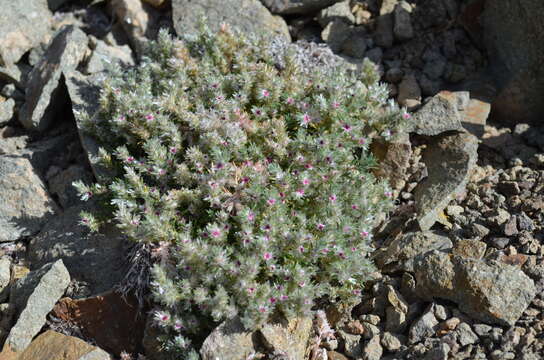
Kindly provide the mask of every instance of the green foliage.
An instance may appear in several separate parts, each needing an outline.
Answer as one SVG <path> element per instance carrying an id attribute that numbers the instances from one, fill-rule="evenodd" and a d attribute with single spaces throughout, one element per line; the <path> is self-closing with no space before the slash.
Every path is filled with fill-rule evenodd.
<path id="1" fill-rule="evenodd" d="M 367 61 L 360 71 L 347 71 L 339 65 L 325 64 L 297 46 L 245 36 L 224 28 L 215 35 L 205 28 L 197 35 L 174 41 L 164 31 L 139 66 L 126 72 L 116 71 L 103 86 L 100 112 L 85 124 L 101 146 L 101 163 L 117 175 L 91 187 L 77 184 L 83 197 L 100 196 L 112 207 L 111 217 L 128 236 L 136 241 L 157 244 L 152 289 L 155 300 L 163 308 L 155 314 L 156 322 L 172 335 L 166 342 L 169 348 L 188 349 L 188 341 L 179 334 L 198 330 L 198 314 L 208 315 L 216 321 L 239 314 L 247 328 L 257 328 L 276 310 L 290 316 L 308 313 L 317 298 L 326 296 L 333 301 L 354 301 L 359 297 L 365 280 L 374 267 L 369 259 L 371 230 L 378 216 L 392 206 L 391 193 L 386 184 L 375 179 L 369 170 L 375 163 L 367 150 L 373 134 L 389 135 L 402 120 L 401 111 L 391 104 L 386 106 L 387 88 L 378 83 L 374 65 Z M 85 213 L 83 221 L 96 229 L 101 220 Z"/>

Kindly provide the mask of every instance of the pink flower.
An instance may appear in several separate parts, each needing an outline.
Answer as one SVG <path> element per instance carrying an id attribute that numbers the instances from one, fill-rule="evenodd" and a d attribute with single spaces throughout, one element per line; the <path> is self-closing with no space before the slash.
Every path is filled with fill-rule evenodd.
<path id="1" fill-rule="evenodd" d="M 298 283 L 299 287 L 304 287 L 305 286 L 305 282 L 303 281 L 302 281 Z"/>
<path id="2" fill-rule="evenodd" d="M 247 184 L 250 180 L 250 178 L 246 176 L 247 177 L 243 177 L 241 180 L 241 181 L 243 184 Z"/>
<path id="3" fill-rule="evenodd" d="M 356 205 L 351 205 L 351 207 L 353 210 L 357 210 L 358 208 L 358 206 Z"/>
<path id="4" fill-rule="evenodd" d="M 358 295 L 362 294 L 361 293 L 361 290 L 353 290 L 353 294 Z"/>
<path id="5" fill-rule="evenodd" d="M 402 114 L 403 119 L 407 120 L 411 118 L 411 115 L 408 113 L 406 112 Z"/>
<path id="6" fill-rule="evenodd" d="M 319 230 L 323 230 L 325 227 L 325 225 L 321 223 L 317 224 L 317 229 Z"/>
<path id="7" fill-rule="evenodd" d="M 305 249 L 303 246 L 299 246 L 299 252 L 302 253 L 306 250 Z"/>
<path id="8" fill-rule="evenodd" d="M 269 205 L 274 205 L 276 203 L 276 199 L 272 198 L 270 199 L 268 199 L 267 202 Z"/>
<path id="9" fill-rule="evenodd" d="M 270 92 L 269 91 L 265 89 L 266 90 L 262 90 L 261 94 L 263 98 L 264 97 L 265 98 L 270 96 Z"/>
<path id="10" fill-rule="evenodd" d="M 177 148 L 173 147 L 172 148 L 171 146 L 170 151 L 172 154 L 176 154 L 177 152 Z"/>
<path id="11" fill-rule="evenodd" d="M 126 162 L 128 163 L 132 163 L 134 160 L 135 159 L 131 156 L 129 156 L 128 158 L 127 156 Z"/>
<path id="12" fill-rule="evenodd" d="M 280 298 L 281 301 L 285 301 L 288 300 L 288 296 L 286 295 L 282 295 Z"/>
<path id="13" fill-rule="evenodd" d="M 303 116 L 302 121 L 302 125 L 304 126 L 308 125 L 311 121 L 312 120 L 310 116 L 306 112 Z"/>
<path id="14" fill-rule="evenodd" d="M 253 111 L 255 115 L 259 116 L 263 115 L 263 114 L 262 110 L 257 108 L 258 109 L 256 109 Z"/>
<path id="15" fill-rule="evenodd" d="M 394 194 L 390 191 L 386 191 L 385 193 L 384 191 L 384 195 L 389 198 L 390 197 L 394 196 L 392 195 Z"/>
<path id="16" fill-rule="evenodd" d="M 343 131 L 350 132 L 352 128 L 351 127 L 350 125 L 346 124 L 341 127 L 345 130 Z"/>
<path id="17" fill-rule="evenodd" d="M 286 102 L 289 106 L 290 105 L 294 104 L 294 99 L 290 97 L 289 96 L 286 100 Z"/>
<path id="18" fill-rule="evenodd" d="M 266 312 L 267 308 L 264 306 L 260 306 L 259 308 L 259 312 L 263 313 Z"/>
<path id="19" fill-rule="evenodd" d="M 299 189 L 295 191 L 295 195 L 298 197 L 300 197 L 304 196 L 305 192 L 304 189 Z"/>
<path id="20" fill-rule="evenodd" d="M 308 178 L 304 178 L 302 181 L 303 186 L 304 185 L 308 185 L 310 184 L 310 180 Z"/>
<path id="21" fill-rule="evenodd" d="M 251 212 L 250 212 L 247 217 L 247 218 L 249 221 L 253 221 L 255 218 L 255 214 Z"/>
<path id="22" fill-rule="evenodd" d="M 320 251 L 324 254 L 327 254 L 330 250 L 327 248 L 325 248 Z"/>
<path id="23" fill-rule="evenodd" d="M 221 232 L 220 231 L 216 229 L 217 230 L 213 230 L 211 233 L 211 236 L 215 238 L 218 238 L 221 234 Z"/>
<path id="24" fill-rule="evenodd" d="M 358 141 L 359 146 L 360 145 L 364 145 L 366 143 L 366 139 L 362 138 L 361 137 Z"/>
<path id="25" fill-rule="evenodd" d="M 123 115 L 119 116 L 118 120 L 121 121 L 125 121 L 126 119 L 127 118 Z"/>
<path id="26" fill-rule="evenodd" d="M 363 231 L 359 234 L 363 237 L 367 237 L 369 234 L 369 232 L 365 231 Z"/>
<path id="27" fill-rule="evenodd" d="M 308 163 L 308 164 L 305 165 L 305 168 L 308 169 L 313 169 L 313 165 Z"/>
<path id="28" fill-rule="evenodd" d="M 329 199 L 331 202 L 335 202 L 337 199 L 336 195 L 333 194 L 329 196 Z"/>
<path id="29" fill-rule="evenodd" d="M 145 116 L 145 119 L 149 121 L 150 121 L 154 120 L 154 116 L 153 114 L 149 114 Z"/>
<path id="30" fill-rule="evenodd" d="M 273 297 L 272 296 L 269 300 L 271 304 L 272 302 L 272 304 L 276 303 L 277 299 Z"/>
<path id="31" fill-rule="evenodd" d="M 267 261 L 271 259 L 272 258 L 272 254 L 268 252 L 266 252 L 263 254 L 263 258 Z"/>
<path id="32" fill-rule="evenodd" d="M 135 226 L 138 226 L 139 225 L 139 221 L 137 219 L 133 219 L 132 221 L 131 219 L 131 224 Z"/>
<path id="33" fill-rule="evenodd" d="M 337 102 L 333 102 L 332 105 L 333 108 L 336 109 L 340 107 L 340 103 Z"/>
<path id="34" fill-rule="evenodd" d="M 255 290 L 255 288 L 251 287 L 250 286 L 247 290 L 247 291 L 249 294 L 253 294 Z"/>

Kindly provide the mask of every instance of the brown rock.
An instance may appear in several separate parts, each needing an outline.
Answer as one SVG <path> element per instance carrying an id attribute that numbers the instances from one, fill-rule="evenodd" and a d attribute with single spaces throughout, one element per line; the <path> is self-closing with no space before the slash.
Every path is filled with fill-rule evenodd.
<path id="1" fill-rule="evenodd" d="M 17 360 L 81 360 L 85 359 L 102 360 L 110 360 L 111 358 L 106 352 L 79 339 L 74 337 L 64 335 L 54 331 L 49 330 L 36 338 L 17 358 Z"/>
<path id="2" fill-rule="evenodd" d="M 364 328 L 359 320 L 355 320 L 347 323 L 345 327 L 346 332 L 351 333 L 349 334 L 362 335 L 364 332 Z"/>
<path id="3" fill-rule="evenodd" d="M 461 321 L 460 319 L 456 317 L 449 318 L 451 319 L 446 320 L 439 324 L 439 328 L 437 332 L 437 336 L 442 336 L 455 329 L 460 322 Z"/>
<path id="4" fill-rule="evenodd" d="M 97 345 L 109 352 L 117 355 L 124 351 L 131 353 L 141 352 L 141 346 L 145 325 L 145 317 L 138 314 L 138 307 L 137 300 L 132 296 L 128 296 L 126 300 L 118 293 L 111 291 L 99 296 L 77 300 L 69 298 L 64 298 L 59 301 L 53 310 L 53 316 L 75 324 L 80 327 L 84 335 L 94 340 Z"/>
<path id="5" fill-rule="evenodd" d="M 477 137 L 481 138 L 484 133 L 484 129 L 491 110 L 491 104 L 486 102 L 471 98 L 466 108 L 460 112 L 462 119 L 461 121 L 464 128 L 471 133 Z"/>
<path id="6" fill-rule="evenodd" d="M 335 351 L 328 351 L 327 354 L 328 360 L 349 360 L 347 357 L 342 354 Z"/>
<path id="7" fill-rule="evenodd" d="M 387 142 L 380 140 L 373 141 L 371 145 L 371 150 L 373 154 L 379 161 L 379 167 L 374 170 L 374 175 L 378 177 L 387 179 L 394 190 L 399 190 L 404 186 L 405 182 L 406 172 L 412 152 L 410 142 L 407 134 L 401 136 L 396 140 L 391 142 Z"/>
<path id="8" fill-rule="evenodd" d="M 466 258 L 482 259 L 485 254 L 487 247 L 486 243 L 479 241 L 472 240 L 466 239 L 460 239 L 455 245 L 452 251 L 453 254 Z"/>
<path id="9" fill-rule="evenodd" d="M 517 266 L 521 268 L 527 261 L 528 260 L 528 256 L 523 254 L 514 254 L 508 255 L 504 254 L 499 257 L 499 261 L 509 265 Z"/>

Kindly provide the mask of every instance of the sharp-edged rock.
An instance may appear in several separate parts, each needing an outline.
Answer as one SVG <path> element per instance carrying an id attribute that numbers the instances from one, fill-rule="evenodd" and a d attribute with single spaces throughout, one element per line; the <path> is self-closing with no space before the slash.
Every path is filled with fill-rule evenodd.
<path id="1" fill-rule="evenodd" d="M 5 241 L 14 241 L 37 233 L 46 222 L 58 211 L 58 207 L 48 194 L 44 185 L 32 166 L 29 160 L 23 157 L 9 156 L 0 156 L 0 242 Z"/>
<path id="2" fill-rule="evenodd" d="M 68 209 L 60 216 L 47 223 L 41 232 L 33 238 L 28 246 L 28 256 L 32 268 L 36 268 L 56 259 L 62 259 L 73 279 L 86 284 L 91 294 L 95 295 L 109 290 L 121 280 L 124 275 L 123 270 L 124 258 L 127 244 L 125 239 L 114 226 L 105 227 L 100 233 L 90 233 L 88 229 L 81 224 L 80 214 L 82 210 L 91 211 L 97 211 L 95 204 L 85 203 Z"/>
<path id="3" fill-rule="evenodd" d="M 399 190 L 403 188 L 405 184 L 405 175 L 408 168 L 412 152 L 410 141 L 407 134 L 403 134 L 393 141 L 388 142 L 377 139 L 371 143 L 371 150 L 373 154 L 379 161 L 379 166 L 374 170 L 374 174 L 379 177 L 387 179 L 394 190 Z"/>
<path id="4" fill-rule="evenodd" d="M 0 98 L 0 126 L 2 126 L 8 123 L 12 118 L 14 114 L 15 102 L 13 99 L 8 99 L 4 101 Z"/>
<path id="5" fill-rule="evenodd" d="M 172 3 L 174 27 L 179 36 L 189 33 L 194 32 L 198 29 L 199 19 L 201 15 L 206 15 L 208 21 L 208 25 L 214 30 L 218 30 L 222 23 L 226 23 L 245 32 L 272 34 L 278 35 L 290 41 L 289 33 L 286 22 L 280 17 L 272 15 L 266 7 L 257 0 L 232 0 L 229 6 L 224 6 L 223 0 L 173 0 Z"/>
<path id="6" fill-rule="evenodd" d="M 91 345 L 78 338 L 66 335 L 50 330 L 48 330 L 36 338 L 25 351 L 18 355 L 17 360 L 106 360 L 111 360 L 111 356 L 100 348 Z"/>
<path id="7" fill-rule="evenodd" d="M 435 304 L 431 304 L 425 311 L 422 316 L 412 323 L 409 330 L 409 335 L 408 339 L 411 344 L 416 343 L 423 340 L 427 337 L 434 335 L 438 327 L 439 323 L 434 314 L 433 308 Z"/>
<path id="8" fill-rule="evenodd" d="M 55 119 L 55 117 L 65 104 L 67 100 L 62 83 L 62 74 L 75 69 L 83 58 L 87 49 L 87 36 L 82 30 L 70 25 L 61 29 L 50 44 L 44 56 L 30 74 L 26 94 L 26 100 L 20 111 L 19 120 L 28 130 L 42 131 L 48 128 Z"/>
<path id="9" fill-rule="evenodd" d="M 279 14 L 304 14 L 314 12 L 332 5 L 337 2 L 342 0 L 260 0 L 272 13 Z"/>
<path id="10" fill-rule="evenodd" d="M 4 64 L 11 65 L 16 63 L 27 51 L 43 42 L 47 42 L 51 31 L 52 15 L 47 6 L 47 0 L 24 0 L 20 1 L 7 1 L 2 3 L 2 9 L 0 12 L 0 64 Z"/>
<path id="11" fill-rule="evenodd" d="M 212 332 L 205 340 L 200 350 L 200 354 L 203 360 L 215 360 L 220 353 L 222 360 L 234 360 L 245 359 L 254 353 L 253 340 L 253 333 L 245 329 L 239 318 L 234 318 L 224 322 L 212 331 Z"/>
<path id="12" fill-rule="evenodd" d="M 289 359 L 304 359 L 308 340 L 310 336 L 312 328 L 312 319 L 308 317 L 301 317 L 288 320 L 284 319 L 278 319 L 273 322 L 265 324 L 259 331 L 262 336 L 263 342 L 266 348 L 273 352 L 286 354 Z"/>
<path id="13" fill-rule="evenodd" d="M 349 24 L 354 24 L 355 20 L 353 13 L 351 11 L 350 2 L 351 1 L 347 0 L 335 3 L 331 6 L 321 10 L 317 18 L 317 20 L 323 28 L 329 23 L 334 20 L 340 20 L 345 22 Z"/>
<path id="14" fill-rule="evenodd" d="M 416 279 L 416 292 L 422 299 L 429 300 L 436 298 L 445 299 L 456 302 L 461 310 L 476 319 L 494 324 L 512 326 L 518 319 L 536 295 L 536 289 L 533 281 L 518 268 L 492 260 L 488 261 L 465 258 L 437 251 L 432 251 L 416 259 L 414 267 Z"/>
<path id="15" fill-rule="evenodd" d="M 94 47 L 93 52 L 86 66 L 86 72 L 89 74 L 100 72 L 105 70 L 105 64 L 117 63 L 124 67 L 135 65 L 132 55 L 132 51 L 128 45 L 120 46 L 113 46 L 107 45 L 103 40 L 96 40 L 96 43 Z"/>
<path id="16" fill-rule="evenodd" d="M 12 288 L 10 296 L 11 302 L 15 307 L 18 317 L 16 322 L 10 331 L 6 343 L 11 349 L 17 352 L 21 352 L 30 344 L 33 337 L 39 333 L 46 321 L 46 316 L 53 308 L 55 304 L 63 294 L 70 282 L 70 276 L 61 259 L 57 261 L 45 265 L 41 268 L 31 272 L 17 282 Z"/>
<path id="17" fill-rule="evenodd" d="M 407 271 L 412 272 L 415 258 L 419 255 L 432 250 L 450 250 L 453 246 L 452 241 L 446 236 L 429 231 L 423 232 L 412 232 L 400 235 L 396 237 L 386 246 L 379 249 L 375 252 L 374 259 L 376 263 L 381 270 L 386 272 Z"/>
<path id="18" fill-rule="evenodd" d="M 417 220 L 421 229 L 426 230 L 430 229 L 437 220 L 451 200 L 463 192 L 477 161 L 477 155 L 478 141 L 476 137 L 467 133 L 457 133 L 457 134 L 437 136 L 430 141 L 427 148 L 422 154 L 423 161 L 427 167 L 428 177 L 418 184 L 414 192 L 417 211 Z"/>
<path id="19" fill-rule="evenodd" d="M 458 110 L 458 99 L 455 94 L 447 91 L 442 91 L 423 105 L 413 116 L 409 131 L 421 135 L 432 136 L 441 134 L 441 133 L 454 130 L 459 131 L 464 130 L 461 123 L 462 117 Z"/>

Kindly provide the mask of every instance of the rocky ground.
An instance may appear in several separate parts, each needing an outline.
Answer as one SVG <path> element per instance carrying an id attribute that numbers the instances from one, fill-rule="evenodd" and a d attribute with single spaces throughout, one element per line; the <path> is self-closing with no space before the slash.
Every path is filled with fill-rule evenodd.
<path id="1" fill-rule="evenodd" d="M 394 99 L 412 111 L 407 128 L 388 143 L 374 143 L 372 151 L 383 162 L 375 174 L 390 179 L 398 205 L 374 233 L 374 259 L 379 268 L 359 304 L 352 308 L 327 307 L 313 319 L 297 319 L 287 325 L 272 322 L 255 334 L 244 332 L 236 319 L 222 324 L 203 342 L 202 359 L 431 359 L 541 359 L 544 355 L 544 128 L 527 112 L 540 106 L 534 95 L 542 83 L 527 77 L 542 49 L 524 45 L 525 26 L 532 26 L 530 44 L 538 44 L 544 35 L 528 16 L 519 26 L 511 27 L 516 11 L 543 10 L 540 3 L 526 0 L 520 10 L 508 0 L 499 8 L 495 2 L 460 0 L 363 0 L 333 1 L 234 0 L 227 6 L 220 0 L 110 0 L 106 1 L 30 0 L 5 3 L 0 16 L 0 343 L 4 344 L 0 359 L 162 359 L 154 339 L 157 332 L 146 319 L 148 310 L 132 296 L 123 297 L 114 289 L 123 281 L 131 246 L 114 227 L 92 235 L 79 224 L 79 212 L 95 206 L 78 199 L 71 183 L 79 179 L 90 183 L 101 170 L 94 162 L 95 145 L 78 129 L 83 110 L 92 113 L 107 61 L 129 66 L 145 55 L 143 44 L 163 26 L 179 34 L 193 29 L 200 11 L 205 11 L 213 27 L 225 21 L 248 31 L 263 30 L 305 46 L 315 42 L 315 55 L 333 52 L 355 67 L 367 58 L 375 62 Z M 500 32 L 501 27 L 510 26 L 503 44 L 481 28 Z M 509 49 L 521 51 L 524 56 L 510 55 Z M 495 76 L 497 69 L 511 77 Z"/>

